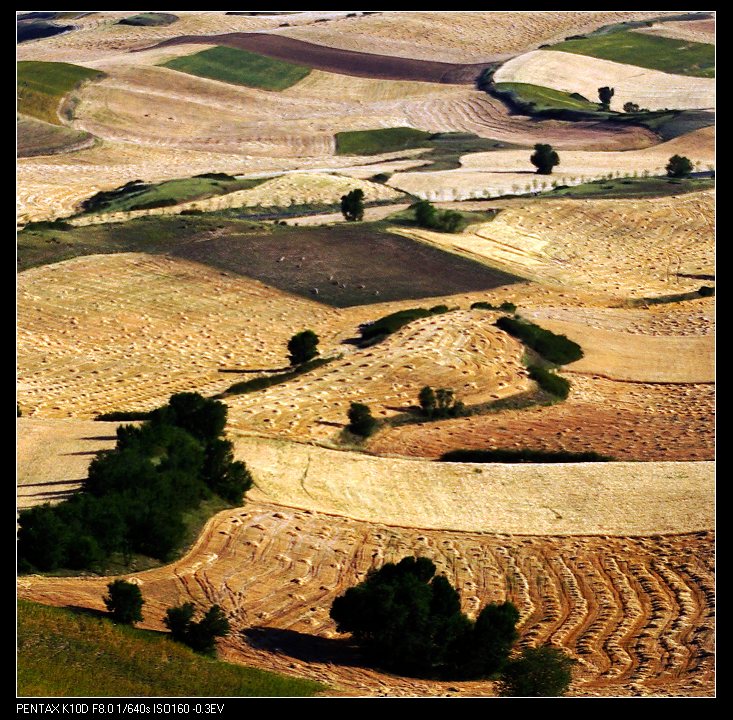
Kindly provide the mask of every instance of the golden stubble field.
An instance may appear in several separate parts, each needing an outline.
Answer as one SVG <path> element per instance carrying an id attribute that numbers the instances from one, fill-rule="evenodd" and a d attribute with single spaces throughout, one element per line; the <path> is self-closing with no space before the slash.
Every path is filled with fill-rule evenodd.
<path id="1" fill-rule="evenodd" d="M 215 602 L 222 606 L 236 631 L 219 646 L 224 659 L 325 681 L 338 691 L 365 696 L 483 696 L 496 694 L 492 682 L 433 682 L 392 675 L 364 666 L 347 643 L 341 642 L 328 615 L 333 598 L 363 579 L 370 569 L 415 553 L 431 558 L 461 594 L 463 610 L 473 617 L 485 603 L 512 600 L 520 611 L 520 646 L 548 642 L 564 648 L 578 661 L 569 695 L 635 695 L 702 696 L 714 693 L 714 538 L 711 532 L 648 536 L 533 536 L 418 529 L 393 526 L 381 521 L 370 523 L 251 500 L 244 508 L 222 512 L 210 521 L 189 555 L 169 566 L 126 577 L 140 586 L 146 602 L 142 627 L 160 630 L 166 608 L 189 600 L 204 608 Z M 103 610 L 102 597 L 110 578 L 47 578 L 33 576 L 20 578 L 18 596 L 55 605 L 72 605 Z"/>
<path id="2" fill-rule="evenodd" d="M 583 287 L 592 292 L 604 292 L 617 297 L 641 297 L 697 290 L 704 281 L 689 275 L 715 274 L 714 191 L 705 192 L 650 199 L 579 200 L 563 199 L 507 205 L 492 222 L 470 226 L 461 234 L 448 234 L 413 228 L 394 229 L 399 233 L 542 282 L 568 287 Z"/>

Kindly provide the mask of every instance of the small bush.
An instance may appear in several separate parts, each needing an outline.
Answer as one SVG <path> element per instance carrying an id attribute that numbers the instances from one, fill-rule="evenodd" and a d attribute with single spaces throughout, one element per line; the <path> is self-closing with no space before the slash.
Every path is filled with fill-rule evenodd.
<path id="1" fill-rule="evenodd" d="M 366 438 L 373 434 L 377 427 L 377 421 L 372 415 L 368 406 L 364 404 L 352 402 L 348 414 L 349 422 L 347 429 L 354 434 Z"/>
<path id="2" fill-rule="evenodd" d="M 142 621 L 142 607 L 144 603 L 140 587 L 136 584 L 119 579 L 107 584 L 108 595 L 103 598 L 106 606 L 115 621 L 125 624 L 133 625 L 137 622 Z"/>
<path id="3" fill-rule="evenodd" d="M 426 200 L 422 200 L 411 206 L 414 210 L 416 223 L 421 227 L 444 232 L 454 233 L 458 231 L 462 222 L 462 216 L 458 212 L 450 210 L 439 212 L 431 203 Z"/>
<path id="4" fill-rule="evenodd" d="M 541 389 L 561 399 L 565 399 L 569 396 L 570 384 L 566 379 L 551 372 L 545 368 L 540 366 L 535 365 L 529 367 L 529 377 L 537 382 Z"/>
<path id="5" fill-rule="evenodd" d="M 701 286 L 698 291 L 699 297 L 709 297 L 715 295 L 715 287 L 711 286 Z"/>
<path id="6" fill-rule="evenodd" d="M 579 462 L 604 462 L 614 460 L 609 456 L 605 456 L 592 451 L 577 453 L 562 451 L 550 451 L 527 449 L 504 449 L 476 450 L 460 449 L 444 453 L 438 460 L 445 462 L 492 463 L 556 463 Z"/>
<path id="7" fill-rule="evenodd" d="M 193 622 L 195 607 L 193 603 L 189 602 L 179 606 L 169 608 L 166 613 L 164 623 L 169 629 L 174 640 L 184 643 L 197 652 L 209 655 L 215 655 L 215 641 L 217 637 L 224 637 L 230 633 L 230 625 L 224 613 L 219 605 L 213 605 L 199 622 Z"/>
<path id="8" fill-rule="evenodd" d="M 541 355 L 550 362 L 561 365 L 576 361 L 583 357 L 583 352 L 580 346 L 563 335 L 558 335 L 527 321 L 505 316 L 498 319 L 495 325 L 523 342 Z"/>
<path id="9" fill-rule="evenodd" d="M 519 657 L 509 662 L 503 670 L 499 683 L 500 695 L 514 697 L 547 697 L 562 696 L 567 690 L 572 680 L 572 668 L 576 661 L 569 657 L 560 649 L 549 645 L 536 648 L 526 648 Z"/>
<path id="10" fill-rule="evenodd" d="M 457 417 L 465 414 L 465 407 L 463 403 L 455 399 L 453 390 L 445 388 L 439 388 L 434 391 L 430 386 L 426 386 L 420 391 L 418 399 L 423 415 L 429 418 L 440 418 Z"/>

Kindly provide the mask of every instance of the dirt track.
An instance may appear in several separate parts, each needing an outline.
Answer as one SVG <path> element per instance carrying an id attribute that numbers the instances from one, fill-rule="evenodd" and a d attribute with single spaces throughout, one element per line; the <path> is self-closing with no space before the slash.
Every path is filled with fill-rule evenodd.
<path id="1" fill-rule="evenodd" d="M 364 695 L 428 695 L 477 696 L 494 694 L 491 681 L 439 683 L 392 676 L 363 666 L 348 645 L 340 641 L 328 614 L 332 599 L 360 580 L 369 569 L 415 552 L 430 557 L 460 592 L 464 611 L 473 616 L 486 602 L 510 599 L 520 609 L 521 645 L 549 642 L 565 648 L 578 660 L 570 695 L 710 695 L 713 691 L 714 608 L 713 537 L 709 532 L 647 538 L 619 537 L 527 537 L 408 529 L 361 522 L 249 501 L 245 508 L 218 514 L 209 524 L 190 555 L 173 565 L 131 576 L 141 587 L 145 602 L 143 627 L 161 630 L 165 608 L 189 600 L 200 606 L 221 603 L 237 632 L 223 644 L 222 655 L 227 659 L 325 681 L 346 692 Z M 73 605 L 103 610 L 102 598 L 108 578 L 76 579 L 29 577 L 19 580 L 19 596 L 55 605 Z"/>

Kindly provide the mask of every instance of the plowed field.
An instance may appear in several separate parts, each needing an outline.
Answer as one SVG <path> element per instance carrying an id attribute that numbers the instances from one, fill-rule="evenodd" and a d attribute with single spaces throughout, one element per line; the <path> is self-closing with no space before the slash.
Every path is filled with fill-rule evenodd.
<path id="1" fill-rule="evenodd" d="M 393 676 L 365 667 L 353 650 L 340 641 L 328 613 L 333 598 L 363 578 L 369 569 L 415 552 L 430 557 L 460 592 L 464 611 L 473 616 L 484 604 L 509 599 L 520 609 L 521 645 L 549 642 L 565 648 L 578 660 L 570 695 L 710 695 L 713 691 L 714 610 L 713 537 L 710 532 L 648 537 L 529 537 L 407 529 L 251 502 L 243 509 L 221 513 L 210 522 L 189 556 L 171 566 L 137 574 L 130 579 L 139 584 L 146 602 L 143 627 L 161 629 L 165 608 L 188 600 L 207 608 L 213 601 L 222 605 L 236 631 L 221 645 L 224 658 L 321 680 L 358 695 L 493 695 L 492 681 L 440 683 Z M 108 579 L 27 577 L 19 580 L 19 596 L 56 605 L 73 605 L 103 610 L 102 598 Z"/>

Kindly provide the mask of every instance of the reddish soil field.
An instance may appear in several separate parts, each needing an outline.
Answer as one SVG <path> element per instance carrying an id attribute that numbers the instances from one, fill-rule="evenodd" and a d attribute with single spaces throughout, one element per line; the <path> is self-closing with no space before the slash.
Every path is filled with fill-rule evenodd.
<path id="1" fill-rule="evenodd" d="M 714 385 L 681 385 L 629 383 L 571 375 L 571 395 L 567 401 L 550 406 L 390 428 L 378 434 L 368 445 L 373 452 L 419 457 L 436 457 L 455 449 L 523 448 L 577 452 L 594 451 L 624 461 L 688 461 L 713 460 L 715 451 L 714 422 Z"/>
<path id="2" fill-rule="evenodd" d="M 186 35 L 166 40 L 152 47 L 160 47 L 184 43 L 223 45 L 241 49 L 325 71 L 362 77 L 396 80 L 404 80 L 473 85 L 480 72 L 490 63 L 457 64 L 357 52 L 323 46 L 283 36 L 263 33 L 228 33 L 219 35 Z"/>
<path id="3" fill-rule="evenodd" d="M 219 646 L 225 659 L 324 681 L 340 692 L 370 696 L 380 695 L 483 696 L 495 694 L 493 682 L 434 682 L 395 676 L 368 667 L 328 617 L 333 599 L 361 580 L 370 569 L 415 553 L 431 558 L 461 594 L 463 610 L 473 617 L 484 604 L 510 599 L 520 611 L 520 646 L 549 643 L 562 647 L 578 661 L 569 695 L 710 695 L 714 690 L 714 535 L 710 532 L 650 537 L 514 536 L 399 528 L 250 501 L 246 507 L 221 513 L 211 520 L 189 555 L 172 565 L 133 575 L 145 599 L 143 627 L 161 630 L 166 607 L 190 600 L 202 608 L 218 602 L 224 609 L 235 631 Z M 50 578 L 33 576 L 20 578 L 18 596 L 55 605 L 71 605 L 103 610 L 102 597 L 110 578 Z"/>

